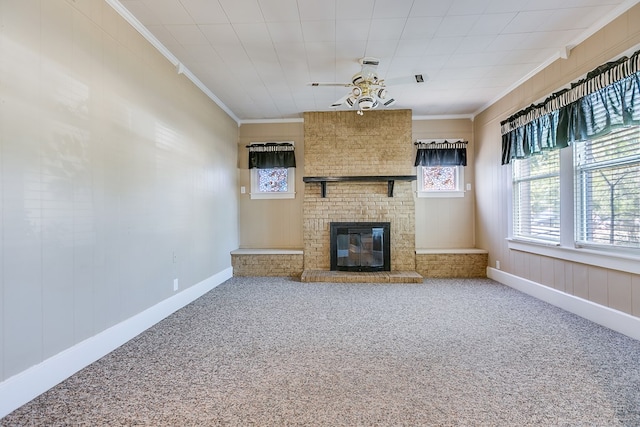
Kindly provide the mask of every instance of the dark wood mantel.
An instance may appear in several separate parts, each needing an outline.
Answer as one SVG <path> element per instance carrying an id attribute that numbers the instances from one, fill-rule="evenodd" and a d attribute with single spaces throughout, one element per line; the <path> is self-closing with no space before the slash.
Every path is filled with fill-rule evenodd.
<path id="1" fill-rule="evenodd" d="M 335 176 L 313 177 L 303 177 L 303 181 L 306 183 L 320 182 L 321 186 L 321 197 L 326 197 L 326 182 L 387 182 L 388 188 L 388 197 L 393 197 L 394 181 L 411 181 L 416 180 L 416 175 L 386 175 L 384 176 Z"/>

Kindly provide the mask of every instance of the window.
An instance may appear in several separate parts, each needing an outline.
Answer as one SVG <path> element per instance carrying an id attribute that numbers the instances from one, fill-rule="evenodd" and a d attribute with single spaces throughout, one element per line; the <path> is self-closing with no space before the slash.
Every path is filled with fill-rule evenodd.
<path id="1" fill-rule="evenodd" d="M 640 274 L 640 154 L 640 109 L 638 105 L 640 89 L 640 51 L 636 51 L 630 57 L 624 56 L 602 65 L 588 73 L 586 77 L 547 97 L 539 104 L 533 104 L 501 122 L 502 144 L 502 165 L 513 163 L 511 230 L 509 248 L 632 273 Z M 557 152 L 559 157 L 559 173 L 539 163 L 550 152 Z"/>
<path id="2" fill-rule="evenodd" d="M 417 174 L 417 197 L 464 197 L 464 166 L 466 166 L 466 141 L 459 140 L 455 142 L 444 140 L 436 140 L 430 141 L 419 140 L 414 144 L 418 147 L 414 164 Z"/>
<path id="3" fill-rule="evenodd" d="M 295 159 L 294 146 L 293 142 L 267 142 L 265 143 L 253 143 L 247 147 L 249 150 L 249 155 L 248 162 L 251 173 L 251 199 L 282 199 L 295 197 L 295 168 L 296 164 Z"/>
<path id="4" fill-rule="evenodd" d="M 578 142 L 574 144 L 575 196 L 575 238 L 577 246 L 594 246 L 640 248 L 640 127 L 634 126 L 615 130 L 606 136 L 585 141 Z"/>
<path id="5" fill-rule="evenodd" d="M 295 193 L 294 189 L 295 183 L 295 168 L 271 168 L 259 169 L 255 168 L 251 170 L 251 199 L 258 199 L 295 198 Z"/>
<path id="6" fill-rule="evenodd" d="M 513 163 L 513 236 L 517 238 L 540 240 L 547 242 L 559 243 L 560 239 L 560 163 L 559 150 L 544 151 L 536 155 L 523 159 L 517 159 Z"/>
<path id="7" fill-rule="evenodd" d="M 418 197 L 464 197 L 464 166 L 417 166 L 418 181 Z"/>

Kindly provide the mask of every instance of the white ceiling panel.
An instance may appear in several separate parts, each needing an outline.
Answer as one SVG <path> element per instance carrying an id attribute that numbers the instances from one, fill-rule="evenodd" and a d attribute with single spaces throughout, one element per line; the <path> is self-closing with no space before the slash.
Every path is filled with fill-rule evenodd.
<path id="1" fill-rule="evenodd" d="M 373 16 L 374 19 L 401 18 L 406 18 L 410 12 L 414 2 L 413 0 L 376 0 L 374 7 Z"/>
<path id="2" fill-rule="evenodd" d="M 265 22 L 278 22 L 280 23 L 299 22 L 299 12 L 296 0 L 258 0 Z"/>
<path id="3" fill-rule="evenodd" d="M 233 24 L 233 28 L 242 45 L 248 45 L 254 43 L 259 43 L 270 42 L 271 37 L 266 24 L 262 22 L 260 23 L 243 23 Z"/>
<path id="4" fill-rule="evenodd" d="M 366 41 L 369 36 L 371 22 L 370 20 L 356 19 L 351 20 L 336 20 L 336 41 Z"/>
<path id="5" fill-rule="evenodd" d="M 336 5 L 336 20 L 348 20 L 359 19 L 370 20 L 373 15 L 375 0 L 339 0 Z"/>
<path id="6" fill-rule="evenodd" d="M 144 3 L 149 11 L 153 11 L 153 13 L 162 24 L 171 24 L 175 25 L 182 24 L 194 24 L 193 20 L 180 1 L 172 0 L 143 0 Z"/>
<path id="7" fill-rule="evenodd" d="M 323 20 L 321 21 L 302 21 L 302 27 L 303 37 L 306 42 L 330 42 L 335 41 L 336 32 L 335 29 L 335 21 L 331 20 Z"/>
<path id="8" fill-rule="evenodd" d="M 289 44 L 294 43 L 303 43 L 304 39 L 301 25 L 299 21 L 293 21 L 291 22 L 267 23 L 267 27 L 272 41 L 275 43 L 285 43 Z"/>
<path id="9" fill-rule="evenodd" d="M 124 0 L 120 3 L 128 10 L 144 25 L 158 25 L 162 24 L 160 20 L 155 13 L 154 10 L 149 8 L 143 1 L 139 0 Z"/>
<path id="10" fill-rule="evenodd" d="M 640 0 L 274 0 L 121 0 L 122 5 L 140 22 L 131 21 L 132 25 L 144 25 L 143 34 L 150 33 L 205 85 L 238 120 L 300 119 L 304 111 L 328 111 L 330 104 L 348 93 L 349 87 L 310 87 L 309 81 L 349 83 L 353 75 L 361 70 L 360 60 L 364 55 L 379 58 L 378 75 L 387 82 L 389 94 L 398 100 L 394 108 L 411 108 L 414 115 L 473 115 L 543 65 L 559 57 L 566 47 L 588 36 Z M 415 82 L 414 74 L 423 74 L 426 81 L 420 84 Z"/>
<path id="11" fill-rule="evenodd" d="M 207 39 L 201 31 L 199 27 L 194 25 L 167 25 L 163 27 L 173 36 L 173 37 L 177 42 L 183 45 L 210 45 Z"/>
<path id="12" fill-rule="evenodd" d="M 500 13 L 496 14 L 485 14 L 480 16 L 469 30 L 468 35 L 494 35 L 502 33 L 503 31 L 517 15 L 516 13 Z"/>
<path id="13" fill-rule="evenodd" d="M 182 4 L 196 24 L 215 24 L 230 23 L 223 9 L 220 5 L 218 1 L 206 0 L 181 0 Z"/>
<path id="14" fill-rule="evenodd" d="M 415 17 L 422 17 L 426 16 L 433 17 L 444 17 L 448 11 L 451 7 L 453 2 L 452 0 L 425 0 L 421 1 L 415 1 L 412 6 L 410 13 L 410 16 Z"/>
<path id="15" fill-rule="evenodd" d="M 336 11 L 336 0 L 325 0 L 321 1 L 313 0 L 298 0 L 298 5 L 301 22 L 302 21 L 331 20 L 335 19 Z"/>
<path id="16" fill-rule="evenodd" d="M 441 17 L 409 17 L 406 21 L 401 37 L 403 39 L 408 39 L 425 41 L 431 39 L 436 33 L 442 22 L 443 18 Z"/>
<path id="17" fill-rule="evenodd" d="M 446 14 L 450 16 L 467 15 L 478 15 L 484 13 L 487 6 L 486 1 L 478 0 L 454 0 L 451 5 Z"/>
<path id="18" fill-rule="evenodd" d="M 228 18 L 231 23 L 252 23 L 263 22 L 264 18 L 260 7 L 257 0 L 244 0 L 240 1 L 236 0 L 218 0 Z"/>
<path id="19" fill-rule="evenodd" d="M 233 46 L 231 47 L 241 48 L 241 43 L 234 29 L 231 24 L 218 24 L 214 25 L 203 25 L 199 26 L 200 30 L 212 46 L 216 47 Z"/>
<path id="20" fill-rule="evenodd" d="M 406 24 L 406 20 L 401 18 L 390 18 L 386 19 L 372 19 L 369 35 L 369 40 L 376 41 L 383 41 L 388 40 L 397 42 L 401 37 Z"/>
<path id="21" fill-rule="evenodd" d="M 436 35 L 438 37 L 448 37 L 463 36 L 467 35 L 479 19 L 479 15 L 462 15 L 448 16 L 450 15 L 444 17 L 437 30 Z"/>
<path id="22" fill-rule="evenodd" d="M 533 11 L 519 12 L 502 31 L 502 33 L 509 34 L 517 33 L 518 34 L 529 32 L 533 32 L 544 31 L 543 27 L 545 26 L 546 22 L 553 19 L 553 15 L 558 11 L 550 10 L 537 10 Z"/>

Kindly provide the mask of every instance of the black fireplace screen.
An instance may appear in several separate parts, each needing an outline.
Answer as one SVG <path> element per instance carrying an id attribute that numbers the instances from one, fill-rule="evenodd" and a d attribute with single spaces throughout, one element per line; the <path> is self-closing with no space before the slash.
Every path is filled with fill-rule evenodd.
<path id="1" fill-rule="evenodd" d="M 331 258 L 331 270 L 354 271 L 390 271 L 390 223 L 348 222 L 350 223 L 330 223 L 331 238 L 330 242 Z"/>

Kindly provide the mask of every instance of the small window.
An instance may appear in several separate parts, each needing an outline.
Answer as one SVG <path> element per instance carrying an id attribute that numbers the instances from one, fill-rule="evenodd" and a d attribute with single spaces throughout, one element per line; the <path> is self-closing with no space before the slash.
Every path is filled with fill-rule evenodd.
<path id="1" fill-rule="evenodd" d="M 271 168 L 259 169 L 255 168 L 251 170 L 251 199 L 274 199 L 295 198 L 295 168 Z"/>
<path id="2" fill-rule="evenodd" d="M 464 197 L 464 166 L 417 166 L 417 173 L 418 197 Z"/>
<path id="3" fill-rule="evenodd" d="M 293 142 L 267 142 L 265 143 L 253 143 L 247 147 L 249 150 L 249 155 L 248 162 L 251 173 L 251 199 L 282 199 L 295 198 L 295 168 L 296 164 L 295 159 L 294 146 Z"/>

